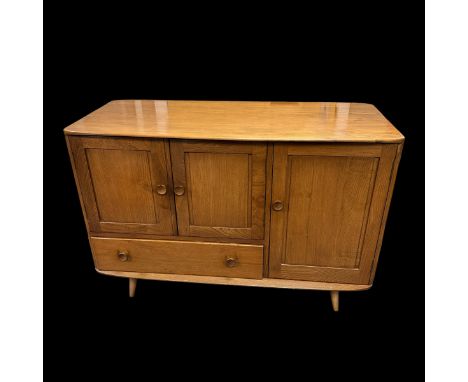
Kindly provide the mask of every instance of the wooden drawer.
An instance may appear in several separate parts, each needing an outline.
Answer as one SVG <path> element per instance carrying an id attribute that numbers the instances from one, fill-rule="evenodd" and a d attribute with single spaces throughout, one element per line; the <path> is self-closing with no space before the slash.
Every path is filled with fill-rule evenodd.
<path id="1" fill-rule="evenodd" d="M 100 270 L 165 273 L 249 278 L 262 278 L 263 258 L 263 246 L 242 244 L 155 240 L 123 239 L 100 238 L 92 237 L 90 240 L 93 252 L 96 268 Z"/>

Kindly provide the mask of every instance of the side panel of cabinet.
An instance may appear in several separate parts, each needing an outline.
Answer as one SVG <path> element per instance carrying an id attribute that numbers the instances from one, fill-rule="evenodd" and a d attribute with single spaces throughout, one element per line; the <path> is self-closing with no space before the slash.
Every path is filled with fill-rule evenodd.
<path id="1" fill-rule="evenodd" d="M 264 234 L 264 219 L 266 160 L 267 145 L 260 143 L 200 142 L 194 141 L 173 140 L 170 142 L 178 225 L 179 234 L 186 236 L 203 237 L 220 237 L 254 239 L 262 239 Z"/>
<path id="2" fill-rule="evenodd" d="M 372 266 L 374 260 L 389 189 L 392 171 L 398 145 L 390 144 L 275 144 L 274 155 L 270 244 L 270 277 L 315 281 L 362 284 L 369 283 Z"/>
<path id="3" fill-rule="evenodd" d="M 169 191 L 172 187 L 168 175 L 165 142 L 161 140 L 68 136 L 71 157 L 74 163 L 76 179 L 79 187 L 87 221 L 90 232 L 135 233 L 169 235 L 176 233 L 172 195 Z"/>

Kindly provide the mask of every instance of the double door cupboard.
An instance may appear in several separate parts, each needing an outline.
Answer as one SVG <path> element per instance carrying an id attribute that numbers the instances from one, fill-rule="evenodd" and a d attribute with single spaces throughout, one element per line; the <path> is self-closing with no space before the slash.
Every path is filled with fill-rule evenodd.
<path id="1" fill-rule="evenodd" d="M 334 310 L 338 310 L 338 292 L 364 290 L 372 285 L 404 138 L 372 105 L 336 103 L 217 102 L 191 101 L 149 101 L 127 100 L 111 102 L 65 129 L 66 139 L 85 220 L 96 270 L 104 274 L 129 278 L 130 296 L 135 294 L 136 279 L 146 279 L 236 285 L 325 290 L 330 291 Z"/>

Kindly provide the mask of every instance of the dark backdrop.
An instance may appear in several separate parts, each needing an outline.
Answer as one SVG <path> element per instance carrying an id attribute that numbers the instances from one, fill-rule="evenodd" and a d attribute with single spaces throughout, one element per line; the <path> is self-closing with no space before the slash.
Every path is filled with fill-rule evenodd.
<path id="1" fill-rule="evenodd" d="M 60 376 L 58 365 L 78 377 L 122 375 L 129 370 L 157 378 L 166 370 L 176 376 L 200 374 L 221 379 L 234 374 L 246 378 L 254 375 L 245 368 L 252 365 L 260 377 L 270 372 L 291 376 L 300 369 L 307 371 L 305 379 L 337 379 L 339 374 L 362 379 L 399 378 L 415 370 L 422 379 L 424 262 L 423 223 L 423 55 L 422 0 L 418 10 L 400 1 L 367 8 L 355 2 L 349 8 L 334 2 L 329 9 L 314 3 L 307 10 L 284 4 L 258 10 L 241 4 L 191 9 L 181 2 L 172 12 L 158 3 L 152 9 L 136 3 L 109 3 L 105 8 L 62 2 L 46 7 L 45 140 L 46 199 L 45 203 L 46 235 L 44 252 L 47 356 L 50 376 Z M 334 101 L 373 103 L 405 135 L 406 139 L 373 288 L 367 292 L 342 293 L 339 314 L 333 313 L 328 292 L 201 285 L 140 281 L 135 299 L 129 300 L 127 281 L 95 273 L 62 129 L 112 99 L 150 99 Z"/>

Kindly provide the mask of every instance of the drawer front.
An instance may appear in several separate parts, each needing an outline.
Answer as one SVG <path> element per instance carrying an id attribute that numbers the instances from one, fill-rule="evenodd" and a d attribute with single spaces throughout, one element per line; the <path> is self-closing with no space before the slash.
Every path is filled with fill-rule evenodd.
<path id="1" fill-rule="evenodd" d="M 98 238 L 90 238 L 96 269 L 103 270 L 183 274 L 231 277 L 250 278 L 262 279 L 263 257 L 263 245 L 257 245 L 178 241 Z"/>

